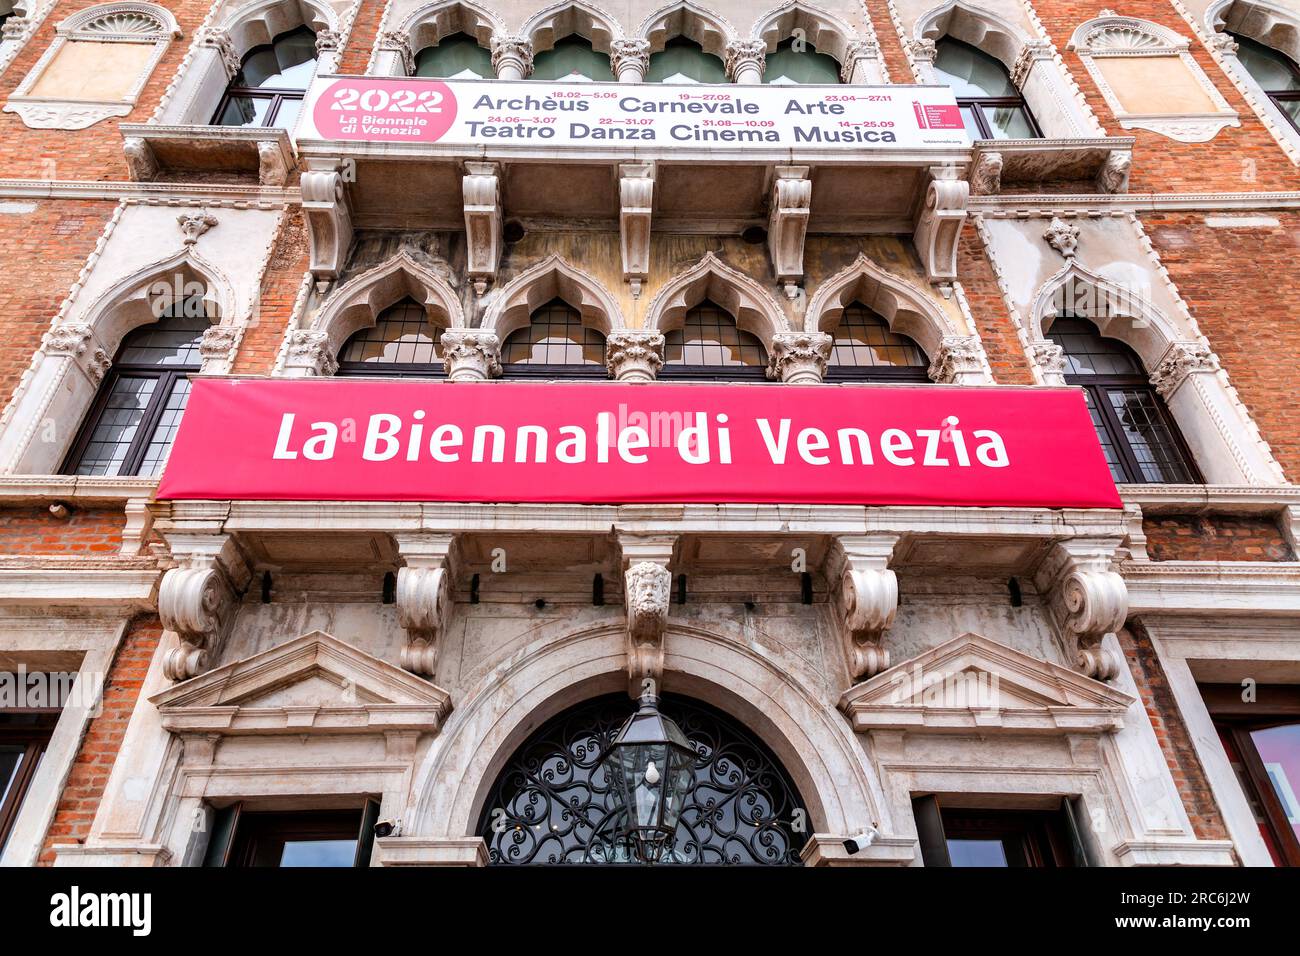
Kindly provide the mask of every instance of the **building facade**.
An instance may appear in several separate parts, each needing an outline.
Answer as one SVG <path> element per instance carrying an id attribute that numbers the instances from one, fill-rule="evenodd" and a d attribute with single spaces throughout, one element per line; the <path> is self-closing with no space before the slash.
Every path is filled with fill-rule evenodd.
<path id="1" fill-rule="evenodd" d="M 1128 0 L 1113 11 L 1060 0 L 869 0 L 555 2 L 423 0 L 0 0 L 0 249 L 0 541 L 0 661 L 12 675 L 76 675 L 75 692 L 0 710 L 0 830 L 4 865 L 495 865 L 632 860 L 602 756 L 648 681 L 698 753 L 667 860 L 702 864 L 1260 866 L 1300 864 L 1300 422 L 1294 410 L 1292 294 L 1300 291 L 1300 1 Z M 615 486 L 588 503 L 548 488 L 465 497 L 322 494 L 157 496 L 191 388 L 371 389 L 398 380 L 436 405 L 517 394 L 545 409 L 547 388 L 703 389 L 712 381 L 774 408 L 796 389 L 826 403 L 923 401 L 927 388 L 1006 396 L 1009 408 L 1081 393 L 1122 505 L 1109 508 L 998 504 L 822 503 L 814 483 L 790 486 L 788 499 L 621 500 Z M 858 103 L 893 97 L 957 117 L 955 138 L 913 139 L 852 118 Z M 791 147 L 744 110 L 778 100 L 827 119 Z M 461 111 L 486 110 L 465 141 L 427 133 L 454 88 Z M 238 492 L 240 470 L 216 453 L 196 469 Z M 618 102 L 626 118 L 576 125 L 577 104 L 593 113 Z"/>

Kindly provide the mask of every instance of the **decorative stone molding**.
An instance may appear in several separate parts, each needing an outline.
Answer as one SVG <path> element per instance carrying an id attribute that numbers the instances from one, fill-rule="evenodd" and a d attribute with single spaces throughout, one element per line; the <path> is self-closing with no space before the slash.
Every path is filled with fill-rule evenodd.
<path id="1" fill-rule="evenodd" d="M 501 366 L 499 360 L 500 340 L 495 333 L 474 329 L 450 329 L 441 335 L 443 357 L 449 380 L 455 382 L 476 382 L 501 376 Z"/>
<path id="2" fill-rule="evenodd" d="M 1004 162 L 1002 153 L 994 151 L 980 153 L 970 173 L 969 181 L 972 195 L 997 195 L 1001 189 L 1001 179 Z"/>
<path id="3" fill-rule="evenodd" d="M 652 162 L 624 163 L 619 166 L 620 214 L 620 237 L 624 280 L 629 282 L 633 296 L 639 296 L 643 282 L 648 276 L 650 252 L 650 238 L 656 168 Z"/>
<path id="4" fill-rule="evenodd" d="M 924 202 L 916 222 L 913 240 L 926 272 L 928 280 L 933 283 L 947 282 L 957 278 L 956 260 L 959 237 L 966 218 L 970 187 L 968 183 L 958 178 L 959 170 L 954 167 L 930 167 L 932 178 L 928 186 Z"/>
<path id="5" fill-rule="evenodd" d="M 1057 343 L 1050 341 L 1039 341 L 1031 344 L 1029 348 L 1029 356 L 1031 361 L 1039 370 L 1045 385 L 1054 386 L 1065 386 L 1064 378 L 1066 362 L 1063 348 Z"/>
<path id="6" fill-rule="evenodd" d="M 935 40 L 930 38 L 917 38 L 907 41 L 906 45 L 907 51 L 914 62 L 932 64 L 937 54 L 937 45 Z"/>
<path id="7" fill-rule="evenodd" d="M 83 323 L 65 323 L 57 325 L 44 335 L 42 342 L 42 352 L 49 356 L 66 356 L 73 360 L 93 385 L 98 385 L 111 366 L 111 361 L 105 350 L 98 346 L 90 326 Z"/>
<path id="8" fill-rule="evenodd" d="M 502 209 L 500 195 L 499 167 L 497 163 L 472 161 L 464 163 L 466 172 L 463 178 L 463 195 L 467 240 L 467 261 L 466 270 L 473 283 L 476 294 L 482 295 L 497 273 L 502 250 Z"/>
<path id="9" fill-rule="evenodd" d="M 606 338 L 606 365 L 611 377 L 619 382 L 642 382 L 653 381 L 663 364 L 665 337 L 661 332 L 650 330 L 619 330 L 610 333 Z"/>
<path id="10" fill-rule="evenodd" d="M 1022 88 L 1025 84 L 1036 63 L 1040 61 L 1049 61 L 1054 59 L 1054 52 L 1051 42 L 1044 40 L 1033 40 L 1024 44 L 1010 70 L 1010 77 L 1012 84 L 1018 88 Z"/>
<path id="11" fill-rule="evenodd" d="M 1078 639 L 1077 667 L 1085 675 L 1103 681 L 1112 679 L 1120 673 L 1121 662 L 1112 652 L 1101 646 L 1103 638 L 1124 626 L 1128 612 L 1128 596 L 1124 578 L 1114 570 L 1123 539 L 1074 538 L 1057 542 L 1035 574 L 1035 583 L 1040 593 L 1047 595 L 1049 608 L 1061 631 Z"/>
<path id="12" fill-rule="evenodd" d="M 431 679 L 436 672 L 439 650 L 438 640 L 446 625 L 452 605 L 451 584 L 454 577 L 453 559 L 456 542 L 454 535 L 420 533 L 395 535 L 399 555 L 406 564 L 397 571 L 396 598 L 399 624 L 406 633 L 406 641 L 400 653 L 400 664 L 404 669 Z"/>
<path id="13" fill-rule="evenodd" d="M 771 341 L 769 364 L 765 374 L 768 378 L 788 384 L 820 384 L 824 379 L 833 344 L 832 336 L 823 332 L 778 332 Z"/>
<path id="14" fill-rule="evenodd" d="M 219 221 L 215 216 L 205 213 L 182 213 L 176 220 L 183 237 L 183 245 L 192 247 L 207 232 L 218 225 Z"/>
<path id="15" fill-rule="evenodd" d="M 1107 103 L 1124 129 L 1143 128 L 1182 142 L 1206 142 L 1228 126 L 1240 126 L 1240 119 L 1190 53 L 1188 40 L 1169 29 L 1151 21 L 1115 15 L 1113 11 L 1103 11 L 1102 15 L 1077 27 L 1067 48 L 1076 52 L 1093 78 Z M 1128 112 L 1096 61 L 1112 57 L 1177 58 L 1192 80 L 1203 91 L 1213 107 L 1211 112 L 1140 114 Z"/>
<path id="16" fill-rule="evenodd" d="M 225 73 L 225 78 L 227 83 L 237 74 L 241 67 L 241 58 L 228 31 L 207 25 L 201 30 L 196 42 L 199 47 L 211 48 L 216 51 Z"/>
<path id="17" fill-rule="evenodd" d="M 736 319 L 738 327 L 768 342 L 777 332 L 790 330 L 787 315 L 772 294 L 749 275 L 731 267 L 710 250 L 691 267 L 677 273 L 660 288 L 645 310 L 645 326 L 666 332 L 679 327 L 687 311 L 706 298 L 720 306 Z"/>
<path id="18" fill-rule="evenodd" d="M 672 577 L 666 566 L 648 561 L 634 563 L 625 571 L 624 585 L 628 632 L 628 659 L 629 689 L 639 687 L 647 677 L 659 684 L 662 679 L 664 650 L 663 645 L 663 633 L 669 609 Z"/>
<path id="19" fill-rule="evenodd" d="M 207 670 L 217 655 L 234 618 L 239 596 L 248 579 L 248 571 L 231 537 L 226 534 L 196 534 L 176 533 L 168 536 L 169 548 L 178 565 L 165 572 L 159 587 L 158 612 L 163 627 L 179 636 L 180 644 L 167 652 L 163 662 L 164 673 L 172 681 L 183 681 Z"/>
<path id="20" fill-rule="evenodd" d="M 213 325 L 205 329 L 200 342 L 200 354 L 202 358 L 204 371 L 225 375 L 233 361 L 235 348 L 239 335 L 239 329 L 232 325 Z"/>
<path id="21" fill-rule="evenodd" d="M 1170 399 L 1191 373 L 1216 373 L 1220 367 L 1217 355 L 1206 345 L 1197 341 L 1181 341 L 1171 343 L 1151 375 L 1152 384 L 1164 399 Z"/>
<path id="22" fill-rule="evenodd" d="M 530 38 L 518 36 L 493 36 L 491 42 L 491 62 L 497 78 L 503 80 L 518 80 L 527 79 L 533 72 L 533 46 Z"/>
<path id="23" fill-rule="evenodd" d="M 302 172 L 300 186 L 303 200 L 302 205 L 307 224 L 310 250 L 309 270 L 318 281 L 336 278 L 342 269 L 353 238 L 353 227 L 342 175 L 335 169 L 312 170 Z"/>
<path id="24" fill-rule="evenodd" d="M 841 639 L 851 683 L 874 676 L 890 666 L 890 652 L 882 645 L 883 634 L 893 623 L 898 603 L 897 575 L 887 567 L 900 536 L 885 533 L 871 535 L 836 536 L 827 560 L 827 578 L 833 587 L 838 580 L 837 601 Z"/>
<path id="25" fill-rule="evenodd" d="M 1132 157 L 1131 151 L 1123 151 L 1115 150 L 1110 153 L 1097 174 L 1096 181 L 1099 191 L 1111 194 L 1122 194 L 1128 191 L 1130 172 Z"/>
<path id="26" fill-rule="evenodd" d="M 742 85 L 756 85 L 761 83 L 766 61 L 767 45 L 763 40 L 734 40 L 725 47 L 725 69 L 727 78 L 734 83 Z"/>
<path id="27" fill-rule="evenodd" d="M 619 38 L 611 42 L 610 49 L 610 59 L 614 75 L 620 83 L 638 83 L 642 81 L 648 67 L 650 55 L 650 45 L 648 40 L 637 38 Z"/>
<path id="28" fill-rule="evenodd" d="M 149 182 L 157 175 L 159 168 L 155 155 L 148 141 L 142 137 L 132 137 L 124 137 L 123 150 L 130 179 L 137 182 Z"/>
<path id="29" fill-rule="evenodd" d="M 985 355 L 979 337 L 972 335 L 945 335 L 939 350 L 933 355 L 928 373 L 931 380 L 939 384 L 987 384 L 990 380 Z"/>
<path id="30" fill-rule="evenodd" d="M 1080 230 L 1076 224 L 1064 220 L 1054 215 L 1043 237 L 1051 247 L 1068 260 L 1076 256 Z"/>
<path id="31" fill-rule="evenodd" d="M 842 83 L 855 85 L 878 84 L 887 83 L 880 46 L 875 38 L 852 40 L 847 46 L 841 67 L 840 78 Z"/>
<path id="32" fill-rule="evenodd" d="M 384 31 L 379 36 L 377 43 L 377 52 L 394 54 L 401 64 L 403 75 L 412 75 L 415 69 L 414 56 L 411 46 L 409 35 L 403 31 Z M 493 61 L 495 67 L 496 58 L 494 54 Z"/>
<path id="33" fill-rule="evenodd" d="M 768 249 L 777 281 L 784 284 L 787 296 L 794 298 L 797 293 L 796 285 L 804 276 L 804 245 L 810 213 L 812 184 L 808 176 L 809 166 L 777 166 L 774 171 L 768 228 Z"/>
<path id="34" fill-rule="evenodd" d="M 21 40 L 27 31 L 33 24 L 32 18 L 24 16 L 10 16 L 0 28 L 0 41 L 14 41 Z"/>
<path id="35" fill-rule="evenodd" d="M 286 339 L 284 368 L 287 377 L 316 377 L 333 375 L 337 370 L 338 365 L 330 346 L 329 337 L 325 331 L 313 329 L 294 329 L 287 334 Z"/>

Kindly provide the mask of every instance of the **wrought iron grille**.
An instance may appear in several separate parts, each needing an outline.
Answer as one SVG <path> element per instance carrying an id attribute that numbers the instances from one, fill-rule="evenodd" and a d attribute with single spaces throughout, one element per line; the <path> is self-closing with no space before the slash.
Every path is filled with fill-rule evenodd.
<path id="1" fill-rule="evenodd" d="M 614 864 L 635 862 L 621 836 L 623 822 L 599 760 L 634 706 L 626 696 L 614 695 L 579 704 L 543 726 L 514 754 L 494 784 L 478 828 L 487 843 L 492 865 Z M 800 865 L 799 852 L 811 830 L 801 797 L 770 751 L 758 739 L 720 712 L 692 700 L 666 695 L 660 709 L 676 721 L 698 754 L 695 776 L 684 802 L 680 824 L 661 864 L 746 865 Z"/>

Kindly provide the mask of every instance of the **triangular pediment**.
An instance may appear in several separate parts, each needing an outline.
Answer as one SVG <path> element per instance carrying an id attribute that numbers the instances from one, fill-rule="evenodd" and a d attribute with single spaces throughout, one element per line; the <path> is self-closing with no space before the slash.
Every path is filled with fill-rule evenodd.
<path id="1" fill-rule="evenodd" d="M 946 642 L 847 690 L 839 702 L 857 730 L 892 729 L 954 733 L 969 730 L 1033 733 L 1102 732 L 1120 728 L 1125 711 L 1135 702 L 1130 695 L 1052 662 L 1043 661 L 985 637 L 970 632 Z"/>
<path id="2" fill-rule="evenodd" d="M 178 684 L 152 697 L 168 728 L 180 732 L 259 733 L 319 731 L 358 732 L 401 729 L 434 732 L 452 705 L 446 691 L 323 631 L 314 631 L 268 650 L 218 668 Z"/>

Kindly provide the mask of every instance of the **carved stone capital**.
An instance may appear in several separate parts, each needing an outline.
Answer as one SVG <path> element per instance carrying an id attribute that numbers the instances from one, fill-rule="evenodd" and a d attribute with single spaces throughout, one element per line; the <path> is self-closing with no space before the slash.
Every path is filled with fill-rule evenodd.
<path id="1" fill-rule="evenodd" d="M 630 688 L 639 687 L 645 678 L 651 678 L 658 684 L 662 679 L 664 653 L 663 634 L 670 603 L 672 576 L 666 566 L 649 561 L 631 564 L 624 574 L 624 589 L 628 631 L 628 667 Z"/>
<path id="2" fill-rule="evenodd" d="M 767 48 L 765 41 L 759 40 L 734 40 L 727 45 L 725 53 L 725 69 L 727 78 L 734 83 L 751 85 L 760 83 L 765 67 Z"/>
<path id="3" fill-rule="evenodd" d="M 1029 349 L 1029 356 L 1031 360 L 1041 371 L 1044 384 L 1060 386 L 1065 384 L 1064 374 L 1066 363 L 1063 349 L 1059 344 L 1049 341 L 1034 342 Z"/>
<path id="4" fill-rule="evenodd" d="M 517 36 L 493 36 L 491 42 L 491 62 L 497 78 L 504 80 L 519 80 L 528 78 L 533 70 L 533 45 L 527 37 Z"/>
<path id="5" fill-rule="evenodd" d="M 842 643 L 852 683 L 866 679 L 890 667 L 890 653 L 882 644 L 883 633 L 892 625 L 898 605 L 897 575 L 887 567 L 898 539 L 897 534 L 838 536 L 827 558 L 827 578 L 832 582 L 838 581 L 837 598 Z"/>
<path id="6" fill-rule="evenodd" d="M 970 186 L 972 195 L 995 195 L 999 193 L 1001 188 L 1001 178 L 1004 162 L 1002 154 L 998 152 L 981 152 L 970 174 Z"/>
<path id="7" fill-rule="evenodd" d="M 1018 88 L 1022 87 L 1028 78 L 1035 63 L 1052 57 L 1052 48 L 1049 42 L 1042 40 L 1034 40 L 1026 43 L 1019 53 L 1011 71 L 1011 82 Z"/>
<path id="8" fill-rule="evenodd" d="M 1035 582 L 1040 592 L 1047 596 L 1049 609 L 1061 630 L 1077 639 L 1079 648 L 1077 666 L 1086 675 L 1099 680 L 1110 680 L 1119 673 L 1120 663 L 1113 654 L 1100 646 L 1103 637 L 1123 627 L 1127 618 L 1128 600 L 1125 580 L 1113 568 L 1121 541 L 1106 539 L 1069 539 L 1057 543 L 1035 575 Z"/>
<path id="9" fill-rule="evenodd" d="M 606 365 L 611 377 L 620 382 L 644 382 L 654 380 L 664 361 L 665 336 L 656 330 L 618 330 L 610 333 L 606 339 Z"/>
<path id="10" fill-rule="evenodd" d="M 316 377 L 333 375 L 337 370 L 337 363 L 330 346 L 328 334 L 322 330 L 308 329 L 295 329 L 289 331 L 286 338 L 285 372 L 292 377 Z"/>
<path id="11" fill-rule="evenodd" d="M 1049 245 L 1068 260 L 1076 256 L 1080 232 L 1079 227 L 1075 224 L 1054 216 L 1043 236 Z"/>
<path id="12" fill-rule="evenodd" d="M 829 334 L 821 332 L 778 332 L 772 337 L 769 364 L 766 374 L 768 378 L 790 384 L 818 384 L 823 381 L 833 345 L 833 339 Z"/>
<path id="13" fill-rule="evenodd" d="M 637 38 L 619 38 L 610 43 L 610 56 L 612 71 L 619 82 L 641 82 L 648 67 L 650 52 L 649 40 Z"/>
<path id="14" fill-rule="evenodd" d="M 31 26 L 32 22 L 31 18 L 24 16 L 10 16 L 0 28 L 0 40 L 20 40 Z"/>
<path id="15" fill-rule="evenodd" d="M 848 45 L 842 64 L 840 78 L 843 84 L 858 84 L 875 81 L 866 75 L 870 63 L 879 62 L 881 58 L 880 44 L 874 39 L 857 39 Z"/>
<path id="16" fill-rule="evenodd" d="M 182 213 L 176 220 L 183 237 L 183 245 L 192 246 L 207 232 L 219 224 L 219 220 L 214 215 L 203 213 Z"/>
<path id="17" fill-rule="evenodd" d="M 454 329 L 445 331 L 441 337 L 444 361 L 449 379 L 454 382 L 484 381 L 501 375 L 501 368 L 499 360 L 500 344 L 498 336 L 494 333 L 475 329 Z"/>
<path id="18" fill-rule="evenodd" d="M 219 28 L 208 26 L 199 33 L 198 44 L 201 48 L 209 48 L 215 50 L 222 64 L 227 83 L 234 78 L 241 66 L 241 59 L 228 32 Z"/>
<path id="19" fill-rule="evenodd" d="M 379 36 L 377 49 L 382 52 L 389 52 L 397 55 L 402 65 L 404 74 L 409 75 L 414 72 L 414 56 L 411 48 L 410 39 L 406 33 L 399 31 L 384 31 Z"/>
<path id="20" fill-rule="evenodd" d="M 1235 55 L 1238 51 L 1239 45 L 1231 35 L 1225 33 L 1217 32 L 1210 36 L 1210 46 L 1221 54 L 1226 55 Z"/>
<path id="21" fill-rule="evenodd" d="M 1151 375 L 1151 382 L 1161 396 L 1167 399 L 1173 395 L 1190 374 L 1202 372 L 1215 373 L 1220 367 L 1218 357 L 1204 344 L 1194 341 L 1173 342 L 1168 348 Z"/>
<path id="22" fill-rule="evenodd" d="M 230 325 L 213 325 L 205 329 L 200 342 L 200 354 L 204 363 L 229 363 L 232 358 L 232 354 L 237 338 L 237 328 Z"/>
<path id="23" fill-rule="evenodd" d="M 937 55 L 937 46 L 935 40 L 927 38 L 908 40 L 907 49 L 914 61 L 932 63 Z"/>
<path id="24" fill-rule="evenodd" d="M 979 384 L 987 381 L 983 349 L 978 338 L 972 335 L 944 335 L 929 368 L 929 375 L 932 381 L 941 384 Z"/>
<path id="25" fill-rule="evenodd" d="M 43 351 L 48 355 L 67 355 L 78 357 L 84 354 L 91 343 L 93 332 L 89 325 L 81 323 L 58 324 L 44 335 L 42 345 Z"/>

